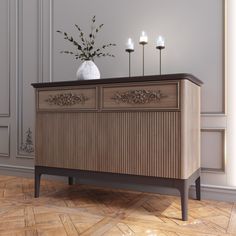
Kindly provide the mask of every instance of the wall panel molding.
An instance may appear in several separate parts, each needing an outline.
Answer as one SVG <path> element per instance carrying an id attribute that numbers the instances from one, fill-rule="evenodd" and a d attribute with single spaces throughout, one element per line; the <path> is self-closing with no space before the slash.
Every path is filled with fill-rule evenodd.
<path id="1" fill-rule="evenodd" d="M 220 154 L 221 158 L 221 167 L 219 168 L 211 168 L 202 166 L 201 169 L 203 173 L 211 173 L 220 174 L 225 173 L 226 165 L 226 129 L 224 128 L 220 128 L 216 127 L 218 128 L 207 128 L 201 129 L 201 133 L 213 133 L 220 133 L 221 135 L 221 145 L 222 153 Z"/>
<path id="2" fill-rule="evenodd" d="M 23 55 L 24 51 L 24 36 L 23 27 L 24 29 L 23 20 L 23 13 L 24 1 L 22 0 L 16 0 L 16 113 L 17 132 L 16 151 L 16 158 L 31 159 L 35 158 L 34 157 L 34 153 L 31 151 L 28 152 L 28 149 L 24 148 L 26 143 L 25 142 L 25 141 L 27 137 L 27 130 L 31 128 L 30 127 L 24 128 L 24 106 L 25 106 L 23 98 L 24 90 L 24 85 L 23 81 L 24 77 L 24 59 Z M 37 82 L 38 80 L 38 75 L 37 77 Z"/>
<path id="3" fill-rule="evenodd" d="M 54 41 L 53 43 L 54 35 L 54 0 L 39 0 L 38 3 L 38 37 L 39 41 L 38 50 L 38 57 L 39 63 L 38 65 L 39 77 L 38 81 L 43 82 L 53 82 L 54 78 L 53 77 L 54 62 L 53 55 Z"/>
<path id="4" fill-rule="evenodd" d="M 222 0 L 223 22 L 223 36 L 222 34 L 223 40 L 223 46 L 222 44 L 224 58 L 223 59 L 223 63 L 222 68 L 223 66 L 222 83 L 222 111 L 220 112 L 210 111 L 206 112 L 202 112 L 201 115 L 206 117 L 207 116 L 216 116 L 214 117 L 222 116 L 226 116 L 227 114 L 227 16 L 228 18 L 227 9 L 227 4 L 228 0 Z"/>
<path id="5" fill-rule="evenodd" d="M 28 158 L 27 157 L 29 156 L 21 152 L 21 148 L 20 148 L 23 141 L 23 110 L 23 57 L 23 0 L 16 0 L 16 94 L 17 92 L 16 101 L 16 107 L 17 113 L 16 117 L 17 127 L 17 139 L 16 146 L 17 144 L 16 151 L 16 157 Z"/>
<path id="6" fill-rule="evenodd" d="M 11 38 L 11 13 L 10 9 L 11 5 L 10 6 L 11 2 L 10 0 L 5 0 L 5 1 L 7 5 L 7 40 L 7 46 L 6 44 L 7 52 L 6 58 L 7 62 L 7 75 L 6 80 L 7 78 L 8 96 L 8 111 L 5 113 L 0 113 L 0 117 L 10 117 L 10 108 L 11 110 L 10 101 L 10 95 L 11 87 L 10 89 L 11 73 L 11 44 L 10 46 Z"/>
<path id="7" fill-rule="evenodd" d="M 49 75 L 50 80 L 48 81 L 53 82 L 53 71 L 54 67 L 53 52 L 54 51 L 53 48 L 54 42 L 53 44 L 54 26 L 54 0 L 50 0 L 50 17 L 49 15 L 50 21 L 49 25 L 50 27 L 50 56 L 50 77 Z"/>
<path id="8" fill-rule="evenodd" d="M 3 128 L 7 129 L 7 137 L 6 137 L 8 145 L 7 143 L 7 152 L 1 152 L 0 150 L 0 157 L 8 157 L 9 159 L 10 155 L 10 125 L 0 125 L 0 129 Z"/>

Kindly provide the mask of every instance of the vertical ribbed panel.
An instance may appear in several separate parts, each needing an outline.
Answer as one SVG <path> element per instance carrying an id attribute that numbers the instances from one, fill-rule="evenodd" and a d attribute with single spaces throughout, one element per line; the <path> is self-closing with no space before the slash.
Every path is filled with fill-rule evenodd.
<path id="1" fill-rule="evenodd" d="M 180 112 L 99 112 L 95 113 L 37 113 L 37 150 L 36 165 L 89 170 L 138 175 L 174 178 L 180 178 L 181 174 L 180 145 Z"/>

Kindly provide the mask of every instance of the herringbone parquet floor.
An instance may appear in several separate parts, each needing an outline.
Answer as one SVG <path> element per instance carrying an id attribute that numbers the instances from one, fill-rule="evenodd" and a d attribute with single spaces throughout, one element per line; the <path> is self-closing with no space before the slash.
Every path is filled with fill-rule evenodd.
<path id="1" fill-rule="evenodd" d="M 41 197 L 37 199 L 33 199 L 33 194 L 34 184 L 33 179 L 5 176 L 0 176 L 0 236 L 12 235 L 23 236 L 45 235 L 50 236 L 98 235 L 115 236 L 126 236 L 130 235 L 151 236 L 210 236 L 223 235 L 225 236 L 236 235 L 236 204 L 230 203 L 211 201 L 200 201 L 190 200 L 189 205 L 189 222 L 184 222 L 180 220 L 181 214 L 179 197 L 159 195 L 100 188 L 82 185 L 69 186 L 61 182 L 49 181 L 42 181 L 41 192 Z"/>

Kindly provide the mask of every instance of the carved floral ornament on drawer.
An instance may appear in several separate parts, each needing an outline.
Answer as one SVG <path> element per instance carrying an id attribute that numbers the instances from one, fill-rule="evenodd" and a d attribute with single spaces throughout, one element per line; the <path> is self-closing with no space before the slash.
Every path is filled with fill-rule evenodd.
<path id="1" fill-rule="evenodd" d="M 63 93 L 54 95 L 50 95 L 45 101 L 49 104 L 51 105 L 66 106 L 71 106 L 77 104 L 84 104 L 85 102 L 86 101 L 90 99 L 82 94 L 76 94 L 69 92 L 71 93 Z"/>
<path id="2" fill-rule="evenodd" d="M 123 92 L 117 92 L 110 98 L 112 99 L 117 103 L 137 104 L 145 104 L 153 102 L 158 102 L 163 98 L 168 96 L 162 94 L 160 90 L 156 91 L 142 89 L 138 89 L 136 90 L 130 90 Z"/>

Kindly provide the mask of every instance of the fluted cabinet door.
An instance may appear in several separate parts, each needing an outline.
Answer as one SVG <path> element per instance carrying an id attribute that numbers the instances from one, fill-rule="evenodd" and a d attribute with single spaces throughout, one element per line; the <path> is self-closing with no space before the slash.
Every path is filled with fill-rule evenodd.
<path id="1" fill-rule="evenodd" d="M 180 112 L 114 112 L 110 113 L 39 113 L 37 119 L 37 151 L 36 165 L 79 169 L 137 175 L 166 177 L 171 178 L 180 178 L 181 174 L 180 147 Z"/>

